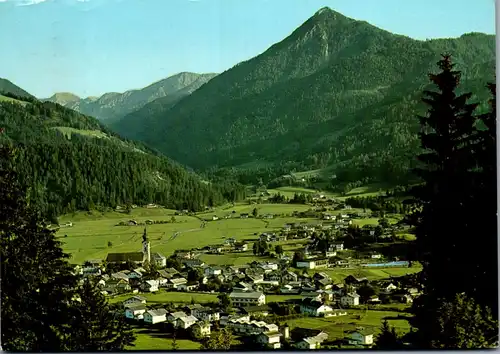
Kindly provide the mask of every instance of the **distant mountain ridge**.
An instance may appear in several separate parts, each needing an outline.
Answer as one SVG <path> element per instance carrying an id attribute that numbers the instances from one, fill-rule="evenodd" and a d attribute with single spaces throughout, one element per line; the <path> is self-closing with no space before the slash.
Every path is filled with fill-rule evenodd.
<path id="1" fill-rule="evenodd" d="M 0 94 L 3 93 L 9 93 L 13 94 L 17 96 L 33 98 L 35 98 L 36 97 L 16 85 L 10 81 L 4 78 L 0 78 Z"/>
<path id="2" fill-rule="evenodd" d="M 419 145 L 417 136 L 418 122 L 416 115 L 420 107 L 421 90 L 428 85 L 427 73 L 436 71 L 436 64 L 442 53 L 451 52 L 458 69 L 463 72 L 464 88 L 474 89 L 481 98 L 487 81 L 494 80 L 495 36 L 478 33 L 469 33 L 458 38 L 421 41 L 388 32 L 363 21 L 353 20 L 328 8 L 322 8 L 282 41 L 273 45 L 263 53 L 222 73 L 190 95 L 172 105 L 150 105 L 147 110 L 139 110 L 124 118 L 112 127 L 123 135 L 143 141 L 183 163 L 197 169 L 288 165 L 292 169 L 312 169 L 335 165 L 336 171 L 349 168 L 355 171 L 351 177 L 355 179 L 370 176 L 388 178 L 408 171 Z M 124 124 L 129 121 L 140 121 L 143 128 Z"/>
<path id="3" fill-rule="evenodd" d="M 176 99 L 190 94 L 218 74 L 199 74 L 187 72 L 183 72 L 154 83 L 142 89 L 130 90 L 123 93 L 112 92 L 106 93 L 99 97 L 94 97 L 82 98 L 70 93 L 57 93 L 51 97 L 44 100 L 54 102 L 88 115 L 93 116 L 108 124 L 119 119 L 127 114 L 139 109 L 149 103 L 161 98 L 172 98 Z"/>

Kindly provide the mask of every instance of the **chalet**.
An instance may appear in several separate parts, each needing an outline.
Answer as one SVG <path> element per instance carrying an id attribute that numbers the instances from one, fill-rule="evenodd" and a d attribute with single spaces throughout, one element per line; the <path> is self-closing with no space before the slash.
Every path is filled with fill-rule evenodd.
<path id="1" fill-rule="evenodd" d="M 211 324 L 203 321 L 199 321 L 192 326 L 192 327 L 197 329 L 202 337 L 209 337 L 211 333 Z"/>
<path id="2" fill-rule="evenodd" d="M 106 262 L 109 263 L 124 263 L 128 261 L 132 262 L 136 264 L 142 264 L 144 261 L 144 256 L 143 252 L 129 252 L 127 253 L 110 253 L 107 255 Z"/>
<path id="3" fill-rule="evenodd" d="M 198 320 L 197 318 L 191 315 L 189 315 L 187 316 L 179 317 L 177 320 L 177 326 L 183 329 L 186 329 L 190 327 L 195 324 Z"/>
<path id="4" fill-rule="evenodd" d="M 181 311 L 176 311 L 178 312 L 173 312 L 167 315 L 167 321 L 172 324 L 177 325 L 177 320 L 182 317 L 186 317 L 187 316 L 186 313 L 185 313 Z"/>
<path id="5" fill-rule="evenodd" d="M 374 341 L 373 340 L 373 336 L 374 334 L 372 330 L 361 328 L 358 329 L 349 333 L 349 335 L 348 340 L 349 344 L 358 345 L 372 345 Z"/>
<path id="6" fill-rule="evenodd" d="M 265 316 L 269 315 L 270 309 L 268 305 L 262 305 L 260 306 L 249 306 L 242 309 L 242 313 L 245 314 L 252 316 L 259 315 Z"/>
<path id="7" fill-rule="evenodd" d="M 298 278 L 297 274 L 291 271 L 286 271 L 288 272 L 283 273 L 281 281 L 284 282 L 296 282 Z"/>
<path id="8" fill-rule="evenodd" d="M 141 284 L 141 287 L 143 291 L 148 292 L 155 292 L 159 290 L 159 281 L 157 280 L 147 280 Z"/>
<path id="9" fill-rule="evenodd" d="M 299 294 L 301 291 L 302 290 L 298 287 L 293 287 L 292 285 L 288 284 L 286 285 L 285 285 L 280 289 L 280 293 L 283 294 Z"/>
<path id="10" fill-rule="evenodd" d="M 176 288 L 180 291 L 191 291 L 196 290 L 199 286 L 198 282 L 185 282 L 187 283 L 178 284 Z M 176 280 L 180 280 L 178 279 L 173 279 Z M 183 279 L 185 278 L 180 278 Z"/>
<path id="11" fill-rule="evenodd" d="M 134 305 L 129 305 L 125 310 L 125 317 L 131 319 L 143 319 L 143 315 L 146 311 L 146 306 L 143 304 L 138 304 Z"/>
<path id="12" fill-rule="evenodd" d="M 344 243 L 342 242 L 338 243 L 335 243 L 331 245 L 334 246 L 336 251 L 343 251 L 344 249 Z"/>
<path id="13" fill-rule="evenodd" d="M 275 331 L 276 332 L 263 332 L 257 335 L 255 339 L 256 342 L 268 348 L 275 349 L 279 349 L 281 348 L 280 337 L 283 335 L 279 332 Z"/>
<path id="14" fill-rule="evenodd" d="M 141 296 L 134 296 L 122 302 L 123 307 L 124 306 L 132 304 L 146 304 L 146 298 Z"/>
<path id="15" fill-rule="evenodd" d="M 166 262 L 167 260 L 165 256 L 159 253 L 155 252 L 153 253 L 151 253 L 151 260 L 159 267 L 164 267 L 166 266 Z"/>
<path id="16" fill-rule="evenodd" d="M 264 305 L 266 302 L 265 295 L 261 292 L 237 292 L 233 291 L 229 296 L 232 302 L 235 307 L 257 306 Z"/>
<path id="17" fill-rule="evenodd" d="M 352 285 L 360 285 L 364 283 L 368 283 L 368 279 L 365 277 L 359 278 L 352 276 L 354 275 L 349 275 L 344 279 L 344 283 Z"/>
<path id="18" fill-rule="evenodd" d="M 320 349 L 322 343 L 328 338 L 328 334 L 324 332 L 319 330 L 314 330 L 300 329 L 295 328 L 292 332 L 292 338 L 296 337 L 296 348 L 300 350 L 311 350 Z M 297 333 L 299 329 L 304 334 Z"/>
<path id="19" fill-rule="evenodd" d="M 165 286 L 166 288 L 177 289 L 181 286 L 186 285 L 188 281 L 187 280 L 187 279 L 180 277 L 182 278 L 173 278 L 169 279 L 167 284 Z"/>
<path id="20" fill-rule="evenodd" d="M 360 297 L 358 294 L 354 293 L 350 293 L 341 297 L 341 305 L 346 306 L 358 306 Z"/>
<path id="21" fill-rule="evenodd" d="M 143 318 L 145 323 L 154 324 L 162 322 L 166 322 L 166 316 L 168 312 L 164 309 L 158 309 L 154 310 L 150 310 L 146 311 L 143 315 Z"/>
<path id="22" fill-rule="evenodd" d="M 370 297 L 367 301 L 367 303 L 372 304 L 379 304 L 381 302 L 378 296 L 374 295 Z"/>
<path id="23" fill-rule="evenodd" d="M 248 251 L 248 243 L 238 243 L 234 245 L 235 251 L 241 252 L 245 252 Z"/>
<path id="24" fill-rule="evenodd" d="M 204 321 L 212 322 L 213 321 L 218 321 L 220 318 L 220 313 L 208 307 L 200 307 L 202 308 L 197 308 L 192 311 L 191 314 L 192 315 L 198 319 Z"/>
<path id="25" fill-rule="evenodd" d="M 249 214 L 247 213 L 241 213 L 240 216 L 240 218 L 248 218 L 249 216 Z"/>
<path id="26" fill-rule="evenodd" d="M 314 300 L 316 299 L 307 298 L 303 299 L 300 305 L 300 312 L 303 314 L 311 315 L 316 317 L 325 316 L 333 312 L 333 308 L 329 306 L 324 304 L 320 301 Z"/>
<path id="27" fill-rule="evenodd" d="M 221 268 L 217 266 L 210 266 L 206 268 L 205 267 L 204 274 L 207 276 L 212 276 L 221 275 L 222 273 L 222 268 Z"/>

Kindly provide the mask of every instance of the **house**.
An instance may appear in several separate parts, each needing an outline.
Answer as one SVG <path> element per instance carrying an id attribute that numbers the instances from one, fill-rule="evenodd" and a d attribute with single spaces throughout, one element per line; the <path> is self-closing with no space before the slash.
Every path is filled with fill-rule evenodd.
<path id="1" fill-rule="evenodd" d="M 363 283 L 367 283 L 368 281 L 369 280 L 365 277 L 359 278 L 352 276 L 354 275 L 349 275 L 344 279 L 344 283 L 349 284 L 355 285 L 359 285 Z"/>
<path id="2" fill-rule="evenodd" d="M 168 283 L 164 286 L 167 288 L 179 289 L 179 286 L 186 285 L 188 281 L 187 280 L 187 279 L 180 277 L 182 278 L 175 278 L 169 279 Z"/>
<path id="3" fill-rule="evenodd" d="M 232 302 L 235 307 L 258 306 L 263 305 L 266 303 L 265 299 L 265 295 L 261 292 L 237 292 L 233 291 L 229 296 Z"/>
<path id="4" fill-rule="evenodd" d="M 286 271 L 288 272 L 283 273 L 281 280 L 283 282 L 296 282 L 298 278 L 297 274 L 291 271 Z"/>
<path id="5" fill-rule="evenodd" d="M 210 266 L 206 268 L 205 269 L 204 274 L 207 276 L 213 276 L 220 275 L 222 274 L 222 270 L 220 267 L 214 266 Z"/>
<path id="6" fill-rule="evenodd" d="M 315 269 L 316 266 L 315 261 L 311 260 L 305 260 L 303 261 L 299 261 L 296 263 L 296 267 L 298 268 Z"/>
<path id="7" fill-rule="evenodd" d="M 199 321 L 193 325 L 192 326 L 192 327 L 197 329 L 202 337 L 209 337 L 211 333 L 211 324 L 207 322 L 201 321 Z"/>
<path id="8" fill-rule="evenodd" d="M 371 253 L 371 258 L 374 259 L 379 259 L 383 256 L 381 254 L 377 253 L 373 253 L 372 255 Z"/>
<path id="9" fill-rule="evenodd" d="M 249 216 L 249 214 L 247 213 L 241 213 L 240 216 L 240 218 L 248 218 Z"/>
<path id="10" fill-rule="evenodd" d="M 163 255 L 159 253 L 156 252 L 151 254 L 151 260 L 159 267 L 164 267 L 166 266 L 167 258 Z"/>
<path id="11" fill-rule="evenodd" d="M 328 314 L 333 312 L 333 308 L 329 306 L 324 304 L 320 301 L 318 301 L 315 299 L 310 298 L 306 298 L 304 299 L 303 299 L 300 305 L 300 311 L 302 314 L 306 314 L 311 315 L 317 317 L 324 316 L 328 316 Z"/>
<path id="12" fill-rule="evenodd" d="M 367 301 L 367 303 L 372 304 L 379 304 L 381 302 L 378 296 L 374 295 L 370 297 Z"/>
<path id="13" fill-rule="evenodd" d="M 315 284 L 317 289 L 328 290 L 332 288 L 332 283 L 331 279 L 327 278 L 323 278 L 323 279 L 316 280 Z"/>
<path id="14" fill-rule="evenodd" d="M 282 334 L 279 332 L 265 332 L 258 334 L 255 340 L 256 342 L 265 346 L 273 349 L 277 349 L 281 348 L 280 339 L 280 338 Z"/>
<path id="15" fill-rule="evenodd" d="M 220 313 L 208 307 L 202 307 L 200 308 L 195 309 L 191 312 L 191 316 L 192 315 L 198 319 L 204 321 L 212 322 L 213 321 L 218 321 L 220 318 Z"/>
<path id="16" fill-rule="evenodd" d="M 369 330 L 362 328 L 357 329 L 357 330 L 350 332 L 348 339 L 349 344 L 360 345 L 372 345 L 373 343 L 373 334 L 374 334 L 372 330 Z"/>
<path id="17" fill-rule="evenodd" d="M 360 296 L 358 294 L 354 293 L 349 293 L 351 294 L 347 294 L 341 297 L 341 305 L 346 306 L 358 306 L 359 304 L 359 300 Z"/>
<path id="18" fill-rule="evenodd" d="M 239 243 L 234 245 L 235 249 L 235 251 L 242 252 L 244 252 L 248 251 L 248 243 L 244 242 L 245 243 Z"/>
<path id="19" fill-rule="evenodd" d="M 233 289 L 235 291 L 245 292 L 246 291 L 252 291 L 253 289 L 253 285 L 246 282 L 240 282 L 234 286 Z"/>
<path id="20" fill-rule="evenodd" d="M 128 261 L 138 264 L 142 264 L 144 260 L 144 256 L 143 252 L 129 252 L 125 253 L 110 253 L 107 255 L 106 262 L 109 263 L 124 263 Z"/>
<path id="21" fill-rule="evenodd" d="M 131 319 L 143 319 L 143 315 L 146 311 L 146 306 L 143 304 L 130 305 L 125 309 L 125 317 Z"/>
<path id="22" fill-rule="evenodd" d="M 335 243 L 331 245 L 336 248 L 334 249 L 337 251 L 343 251 L 344 249 L 344 243 L 342 242 L 338 243 Z"/>
<path id="23" fill-rule="evenodd" d="M 129 305 L 132 304 L 146 304 L 146 298 L 141 296 L 134 296 L 122 302 L 123 306 Z"/>
<path id="24" fill-rule="evenodd" d="M 212 217 L 212 221 L 220 220 L 219 219 L 219 217 L 215 215 L 213 216 Z"/>
<path id="25" fill-rule="evenodd" d="M 106 291 L 110 294 L 115 293 L 125 293 L 131 290 L 131 287 L 128 282 L 122 279 L 110 279 L 109 282 L 108 280 L 102 290 Z"/>
<path id="26" fill-rule="evenodd" d="M 299 294 L 301 291 L 302 290 L 298 287 L 294 287 L 293 285 L 287 284 L 288 285 L 284 285 L 281 289 L 280 287 L 280 293 L 283 294 Z"/>
<path id="27" fill-rule="evenodd" d="M 184 283 L 177 285 L 177 289 L 180 291 L 191 291 L 196 290 L 199 286 L 198 282 L 186 282 L 188 283 Z M 183 279 L 185 278 L 180 278 Z M 176 280 L 178 279 L 173 279 Z"/>
<path id="28" fill-rule="evenodd" d="M 186 317 L 187 316 L 186 313 L 185 313 L 181 311 L 176 311 L 178 312 L 174 312 L 167 315 L 167 321 L 175 325 L 177 324 L 177 320 L 182 317 Z"/>
<path id="29" fill-rule="evenodd" d="M 155 310 L 150 310 L 146 311 L 143 315 L 143 318 L 145 323 L 154 324 L 167 321 L 166 320 L 167 310 L 163 309 L 159 309 Z"/>
<path id="30" fill-rule="evenodd" d="M 292 338 L 297 342 L 296 347 L 298 349 L 305 350 L 309 350 L 320 349 L 322 343 L 328 338 L 328 334 L 320 330 L 316 330 L 299 328 L 295 328 L 292 332 Z"/>
<path id="31" fill-rule="evenodd" d="M 197 318 L 191 315 L 187 315 L 189 316 L 183 316 L 178 318 L 177 321 L 177 326 L 183 329 L 186 329 L 190 327 L 195 324 L 198 320 Z"/>
<path id="32" fill-rule="evenodd" d="M 249 306 L 242 309 L 242 313 L 244 314 L 251 315 L 260 315 L 265 316 L 269 315 L 270 309 L 268 305 L 262 305 L 260 306 Z"/>
<path id="33" fill-rule="evenodd" d="M 159 290 L 159 281 L 157 280 L 146 280 L 141 286 L 142 290 L 146 292 L 155 292 Z"/>

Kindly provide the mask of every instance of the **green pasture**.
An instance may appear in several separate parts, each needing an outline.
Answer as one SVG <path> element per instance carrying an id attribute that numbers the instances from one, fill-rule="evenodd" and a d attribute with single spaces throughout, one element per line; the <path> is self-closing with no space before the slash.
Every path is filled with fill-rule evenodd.
<path id="1" fill-rule="evenodd" d="M 358 268 L 352 269 L 334 268 L 320 269 L 308 271 L 311 275 L 318 271 L 324 272 L 330 276 L 335 283 L 341 283 L 347 276 L 352 275 L 359 277 L 365 277 L 370 281 L 374 280 L 378 280 L 385 279 L 392 277 L 397 277 L 415 273 L 419 272 L 423 269 L 419 266 L 414 265 L 410 268 L 406 267 L 392 267 L 377 269 Z"/>
<path id="2" fill-rule="evenodd" d="M 132 345 L 125 350 L 134 351 L 157 350 L 168 351 L 172 350 L 172 335 L 169 333 L 164 333 L 157 329 L 143 328 L 135 328 L 134 332 L 136 336 L 136 340 L 133 347 Z M 179 350 L 200 350 L 201 344 L 187 339 L 177 339 L 176 341 Z"/>
<path id="3" fill-rule="evenodd" d="M 347 331 L 353 330 L 357 327 L 372 328 L 376 334 L 380 332 L 383 320 L 387 319 L 390 325 L 395 327 L 397 332 L 402 333 L 409 331 L 410 326 L 406 319 L 396 318 L 400 315 L 407 316 L 410 314 L 391 311 L 380 311 L 357 309 L 347 309 L 348 315 L 328 318 L 320 318 L 308 317 L 285 321 L 292 329 L 296 327 L 315 329 L 319 329 L 329 334 L 329 340 L 334 340 L 344 338 Z"/>
<path id="4" fill-rule="evenodd" d="M 146 298 L 148 304 L 175 303 L 191 303 L 192 299 L 196 303 L 202 303 L 217 302 L 217 294 L 212 294 L 189 292 L 181 292 L 173 291 L 169 292 L 160 290 L 159 292 L 153 293 L 141 293 L 140 295 Z M 109 303 L 119 303 L 124 301 L 134 295 L 132 294 L 125 294 L 114 297 L 108 299 Z"/>

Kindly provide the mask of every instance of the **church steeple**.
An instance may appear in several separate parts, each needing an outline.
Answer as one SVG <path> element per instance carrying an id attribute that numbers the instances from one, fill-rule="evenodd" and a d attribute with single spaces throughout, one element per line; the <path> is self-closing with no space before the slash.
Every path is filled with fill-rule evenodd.
<path id="1" fill-rule="evenodd" d="M 151 256 L 150 243 L 147 236 L 147 229 L 145 226 L 143 236 L 143 243 L 142 241 L 143 249 L 143 263 L 148 264 L 150 264 L 151 260 Z"/>

